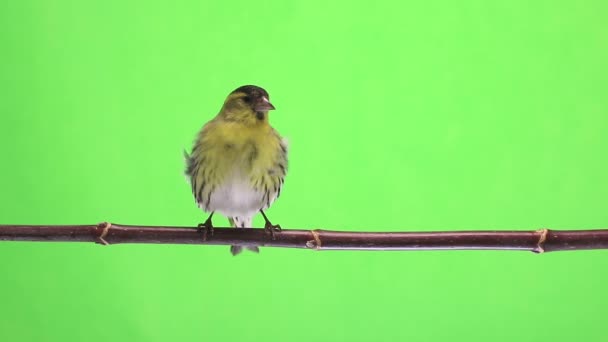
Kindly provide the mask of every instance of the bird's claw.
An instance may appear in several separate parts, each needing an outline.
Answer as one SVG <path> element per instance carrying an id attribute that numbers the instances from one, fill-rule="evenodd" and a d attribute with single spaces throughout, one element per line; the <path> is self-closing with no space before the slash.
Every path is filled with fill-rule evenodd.
<path id="1" fill-rule="evenodd" d="M 207 219 L 204 223 L 198 224 L 197 232 L 198 230 L 198 232 L 203 234 L 203 240 L 206 241 L 208 236 L 213 236 L 214 234 L 214 228 L 211 222 L 211 220 Z"/>
<path id="2" fill-rule="evenodd" d="M 267 221 L 264 228 L 265 228 L 265 231 L 271 235 L 272 240 L 275 240 L 276 238 L 276 233 L 280 232 L 283 229 L 279 226 L 281 225 L 274 225 Z"/>

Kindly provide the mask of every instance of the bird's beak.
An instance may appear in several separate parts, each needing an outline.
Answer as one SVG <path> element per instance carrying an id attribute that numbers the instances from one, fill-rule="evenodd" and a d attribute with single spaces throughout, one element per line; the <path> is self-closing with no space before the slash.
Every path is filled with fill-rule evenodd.
<path id="1" fill-rule="evenodd" d="M 275 108 L 269 101 L 266 97 L 262 97 L 262 99 L 257 102 L 254 107 L 254 110 L 257 111 L 265 111 L 274 110 Z"/>

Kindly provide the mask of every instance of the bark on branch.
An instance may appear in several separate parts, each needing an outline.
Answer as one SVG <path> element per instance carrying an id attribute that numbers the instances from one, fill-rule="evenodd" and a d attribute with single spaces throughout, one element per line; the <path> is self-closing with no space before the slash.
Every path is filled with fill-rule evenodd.
<path id="1" fill-rule="evenodd" d="M 114 224 L 104 222 L 96 225 L 47 226 L 43 225 L 0 225 L 0 241 L 42 241 L 73 242 L 94 242 L 106 245 L 126 243 L 185 244 L 220 245 L 241 245 L 314 249 L 319 250 L 520 250 L 538 253 L 554 251 L 595 249 L 608 249 L 608 229 L 594 230 L 556 230 L 542 229 L 534 231 L 460 231 L 438 232 L 354 232 L 322 230 L 284 230 L 276 234 L 275 240 L 263 229 L 215 228 L 213 236 L 207 236 L 207 232 L 187 227 L 151 226 L 137 226 Z"/>

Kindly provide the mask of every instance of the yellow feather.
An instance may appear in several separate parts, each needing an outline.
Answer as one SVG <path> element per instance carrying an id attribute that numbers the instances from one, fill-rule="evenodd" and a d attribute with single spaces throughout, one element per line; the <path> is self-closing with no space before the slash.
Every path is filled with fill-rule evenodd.
<path id="1" fill-rule="evenodd" d="M 257 190 L 274 193 L 272 200 L 277 197 L 286 172 L 287 164 L 286 147 L 278 134 L 268 123 L 267 116 L 260 120 L 249 109 L 238 105 L 241 102 L 235 101 L 243 95 L 237 93 L 229 96 L 224 105 L 221 112 L 211 121 L 206 124 L 200 132 L 190 157 L 193 166 L 190 174 L 193 184 L 193 192 L 198 202 L 207 206 L 211 194 L 217 186 L 236 171 L 248 178 L 251 186 Z M 271 194 L 268 194 L 268 206 L 271 201 Z"/>

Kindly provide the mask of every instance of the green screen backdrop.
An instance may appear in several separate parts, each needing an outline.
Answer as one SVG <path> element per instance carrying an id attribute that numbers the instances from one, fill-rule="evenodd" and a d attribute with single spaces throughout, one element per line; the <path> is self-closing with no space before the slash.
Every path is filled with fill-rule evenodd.
<path id="1" fill-rule="evenodd" d="M 608 227 L 608 67 L 608 6 L 605 1 L 373 1 L 369 2 L 293 1 L 29 1 L 4 1 L 0 6 L 0 222 L 15 224 L 87 224 L 105 221 L 127 224 L 194 226 L 206 217 L 197 209 L 183 174 L 183 148 L 189 148 L 199 128 L 217 113 L 226 95 L 241 84 L 257 84 L 267 89 L 277 110 L 271 113 L 271 122 L 290 142 L 290 170 L 281 197 L 267 213 L 285 228 L 318 228 L 365 231 L 405 230 L 584 229 Z M 586 251 L 543 254 L 492 251 L 424 252 L 353 252 L 274 249 L 232 257 L 226 246 L 124 245 L 105 247 L 93 244 L 0 242 L 0 341 L 606 341 L 608 251 Z M 218 217 L 217 226 L 228 222 Z"/>

